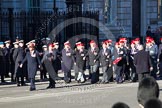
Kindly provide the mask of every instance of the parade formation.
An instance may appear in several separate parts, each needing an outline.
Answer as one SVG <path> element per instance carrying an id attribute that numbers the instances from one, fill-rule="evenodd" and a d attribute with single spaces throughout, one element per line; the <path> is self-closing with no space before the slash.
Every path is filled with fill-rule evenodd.
<path id="1" fill-rule="evenodd" d="M 147 35 L 146 39 L 146 43 L 142 45 L 139 38 L 134 39 L 129 43 L 127 38 L 123 37 L 119 39 L 119 41 L 114 43 L 109 39 L 105 40 L 101 43 L 101 47 L 96 41 L 92 40 L 87 44 L 91 47 L 86 48 L 84 42 L 78 41 L 75 44 L 75 48 L 71 48 L 71 44 L 68 40 L 64 44 L 64 49 L 59 50 L 59 42 L 51 42 L 47 44 L 45 43 L 41 46 L 42 50 L 37 50 L 37 43 L 33 40 L 25 44 L 26 43 L 22 40 L 17 39 L 16 42 L 11 43 L 10 39 L 4 42 L 0 42 L 0 73 L 1 83 L 5 83 L 5 78 L 11 78 L 11 82 L 16 82 L 17 86 L 27 86 L 26 82 L 29 81 L 30 83 L 30 91 L 36 90 L 35 83 L 35 76 L 37 75 L 37 71 L 40 71 L 40 79 L 42 80 L 48 78 L 49 82 L 47 89 L 54 88 L 56 83 L 55 80 L 59 79 L 58 72 L 60 69 L 64 74 L 64 79 L 65 83 L 71 83 L 72 79 L 71 70 L 74 70 L 75 74 L 74 78 L 77 83 L 84 83 L 89 80 L 91 84 L 99 83 L 103 84 L 107 84 L 110 82 L 116 82 L 118 85 L 126 81 L 133 82 L 139 81 L 143 78 L 147 76 L 152 76 L 156 79 L 161 79 L 162 75 L 162 43 L 158 46 L 155 42 L 153 38 Z M 85 70 L 88 70 L 89 74 L 87 77 L 85 74 Z M 101 79 L 100 77 L 101 73 L 103 74 Z"/>

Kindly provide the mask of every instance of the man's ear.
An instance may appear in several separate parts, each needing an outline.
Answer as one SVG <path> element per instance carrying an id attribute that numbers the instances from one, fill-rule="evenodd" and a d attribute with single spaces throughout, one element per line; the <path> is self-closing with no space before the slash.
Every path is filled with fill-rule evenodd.
<path id="1" fill-rule="evenodd" d="M 144 108 L 144 106 L 140 104 L 139 103 L 140 108 Z"/>

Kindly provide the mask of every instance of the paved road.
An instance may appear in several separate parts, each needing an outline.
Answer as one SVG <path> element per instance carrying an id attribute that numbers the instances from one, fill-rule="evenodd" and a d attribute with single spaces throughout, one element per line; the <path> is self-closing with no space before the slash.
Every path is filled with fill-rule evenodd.
<path id="1" fill-rule="evenodd" d="M 46 88 L 48 84 L 48 82 L 37 82 L 37 91 L 30 92 L 29 90 L 29 86 L 21 87 L 17 87 L 14 85 L 1 85 L 0 88 L 0 108 L 56 108 L 54 107 L 61 108 L 111 108 L 112 105 L 117 102 L 124 102 L 128 104 L 132 108 L 138 108 L 138 104 L 136 100 L 136 95 L 138 83 L 130 83 L 118 84 L 112 83 L 104 85 L 100 84 L 97 84 L 91 85 L 87 82 L 86 84 L 82 85 L 75 83 L 70 84 L 66 85 L 61 81 L 59 81 L 56 86 L 58 88 L 48 90 L 44 88 Z M 162 87 L 162 81 L 158 81 L 161 89 Z M 160 99 L 162 99 L 162 97 L 160 94 Z"/>

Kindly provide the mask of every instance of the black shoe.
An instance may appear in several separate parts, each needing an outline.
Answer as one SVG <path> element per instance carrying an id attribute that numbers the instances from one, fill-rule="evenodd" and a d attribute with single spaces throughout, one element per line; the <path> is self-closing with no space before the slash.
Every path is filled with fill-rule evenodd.
<path id="1" fill-rule="evenodd" d="M 82 81 L 81 84 L 85 83 L 85 81 Z"/>
<path id="2" fill-rule="evenodd" d="M 91 81 L 91 84 L 96 84 L 98 82 L 94 81 Z"/>
<path id="3" fill-rule="evenodd" d="M 56 78 L 55 76 L 55 80 L 61 80 L 61 78 L 57 76 Z"/>
<path id="4" fill-rule="evenodd" d="M 22 84 L 20 85 L 22 86 L 29 86 L 25 83 L 24 83 Z"/>
<path id="5" fill-rule="evenodd" d="M 5 83 L 5 80 L 0 81 L 3 83 Z"/>
<path id="6" fill-rule="evenodd" d="M 110 82 L 108 81 L 107 81 L 103 84 L 108 84 Z"/>
<path id="7" fill-rule="evenodd" d="M 119 82 L 116 83 L 118 84 L 122 84 L 124 82 L 121 81 Z"/>
<path id="8" fill-rule="evenodd" d="M 30 88 L 30 91 L 35 91 L 37 89 L 35 88 Z"/>
<path id="9" fill-rule="evenodd" d="M 49 89 L 53 86 L 49 86 L 45 89 Z"/>
<path id="10" fill-rule="evenodd" d="M 55 88 L 55 86 L 51 86 L 51 88 Z"/>
<path id="11" fill-rule="evenodd" d="M 21 84 L 17 84 L 18 88 L 20 85 Z"/>
<path id="12" fill-rule="evenodd" d="M 15 80 L 13 79 L 11 79 L 11 82 L 15 82 Z"/>
<path id="13" fill-rule="evenodd" d="M 10 76 L 9 75 L 5 75 L 5 78 L 10 78 Z"/>
<path id="14" fill-rule="evenodd" d="M 102 84 L 104 84 L 106 82 L 102 80 L 98 80 L 100 81 L 97 83 Z"/>

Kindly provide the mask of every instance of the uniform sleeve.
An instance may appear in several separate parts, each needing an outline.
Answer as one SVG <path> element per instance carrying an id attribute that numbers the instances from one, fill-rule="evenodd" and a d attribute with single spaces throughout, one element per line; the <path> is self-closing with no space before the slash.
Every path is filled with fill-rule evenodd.
<path id="1" fill-rule="evenodd" d="M 159 45 L 158 54 L 158 60 L 160 58 L 161 50 L 161 45 Z"/>
<path id="2" fill-rule="evenodd" d="M 96 60 L 99 60 L 101 56 L 102 52 L 101 50 L 96 57 L 95 61 Z"/>
<path id="3" fill-rule="evenodd" d="M 18 55 L 18 49 L 15 49 L 13 53 L 13 58 L 14 62 L 15 62 Z"/>
<path id="4" fill-rule="evenodd" d="M 97 51 L 97 54 L 95 58 L 95 60 L 99 60 L 100 55 L 100 51 L 98 47 L 96 53 Z"/>
<path id="5" fill-rule="evenodd" d="M 148 51 L 148 55 L 149 65 L 151 68 L 153 66 L 151 60 L 151 58 Z"/>
<path id="6" fill-rule="evenodd" d="M 109 60 L 109 64 L 112 64 L 112 57 L 111 50 L 108 50 Z"/>
<path id="7" fill-rule="evenodd" d="M 29 54 L 26 54 L 24 59 L 23 60 L 21 64 L 24 64 L 27 60 L 27 55 Z"/>
<path id="8" fill-rule="evenodd" d="M 54 54 L 54 58 L 52 59 L 56 60 L 57 56 L 57 52 L 55 51 L 52 53 Z"/>
<path id="9" fill-rule="evenodd" d="M 88 57 L 90 52 L 90 50 L 89 48 L 85 56 L 86 57 Z"/>
<path id="10" fill-rule="evenodd" d="M 75 51 L 72 50 L 72 54 L 71 54 L 73 62 L 75 62 Z"/>
<path id="11" fill-rule="evenodd" d="M 61 52 L 57 51 L 56 55 L 57 55 L 58 58 L 61 62 L 61 55 L 62 57 Z"/>
<path id="12" fill-rule="evenodd" d="M 47 52 L 45 52 L 41 61 L 42 64 L 44 62 L 46 58 Z"/>
<path id="13" fill-rule="evenodd" d="M 73 60 L 76 64 L 76 49 L 73 53 Z"/>
<path id="14" fill-rule="evenodd" d="M 155 48 L 155 52 L 157 56 L 158 54 L 158 46 L 156 45 Z"/>
<path id="15" fill-rule="evenodd" d="M 36 54 L 38 64 L 41 65 L 40 57 L 37 51 L 37 56 Z"/>
<path id="16" fill-rule="evenodd" d="M 136 67 L 137 64 L 137 54 L 135 54 L 134 57 L 134 63 Z"/>

